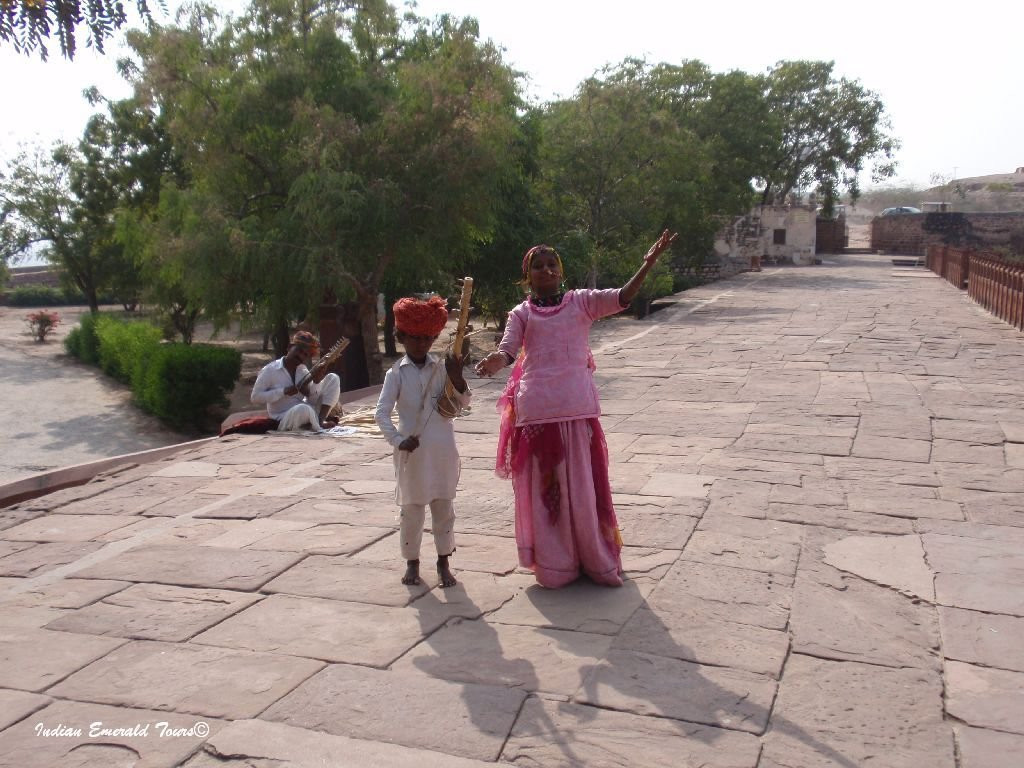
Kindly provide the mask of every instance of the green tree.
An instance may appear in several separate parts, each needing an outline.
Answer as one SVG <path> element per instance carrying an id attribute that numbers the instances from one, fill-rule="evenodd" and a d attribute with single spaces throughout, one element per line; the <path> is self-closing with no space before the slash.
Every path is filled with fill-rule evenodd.
<path id="1" fill-rule="evenodd" d="M 694 177 L 699 153 L 693 134 L 678 122 L 665 101 L 659 98 L 658 85 L 644 61 L 630 60 L 603 72 L 604 78 L 592 77 L 581 84 L 574 98 L 550 104 L 544 113 L 541 186 L 549 213 L 550 237 L 563 251 L 571 278 L 593 288 L 599 283 L 603 254 L 628 251 L 666 222 L 672 190 L 682 180 Z"/>
<path id="2" fill-rule="evenodd" d="M 876 183 L 893 176 L 895 172 L 894 154 L 900 143 L 888 133 L 890 127 L 882 101 L 877 94 L 864 88 L 858 81 L 833 77 L 834 62 L 808 61 L 781 61 L 768 72 L 766 94 L 771 116 L 778 138 L 761 179 L 763 185 L 762 202 L 782 201 L 794 190 L 815 188 L 827 211 L 838 201 L 843 189 L 854 203 L 860 194 L 858 176 L 868 162 L 873 163 L 871 177 Z"/>
<path id="3" fill-rule="evenodd" d="M 55 34 L 59 42 L 62 55 L 72 60 L 77 49 L 78 31 L 83 24 L 87 30 L 87 44 L 102 53 L 105 41 L 127 22 L 124 4 L 119 0 L 91 0 L 83 4 L 80 0 L 3 0 L 0 4 L 0 40 L 13 46 L 16 51 L 28 54 L 38 50 L 40 57 L 45 61 L 48 57 L 47 41 Z M 136 0 L 135 5 L 142 19 L 148 22 L 152 20 L 148 0 Z M 164 7 L 164 0 L 159 0 L 159 6 Z"/>
<path id="4" fill-rule="evenodd" d="M 635 269 L 637 255 L 645 251 L 653 237 L 667 225 L 682 233 L 673 261 L 702 257 L 708 251 L 720 215 L 737 213 L 749 207 L 752 194 L 751 179 L 761 168 L 759 159 L 773 137 L 763 121 L 767 113 L 759 81 L 737 72 L 715 76 L 701 62 L 687 61 L 679 65 L 660 64 L 652 67 L 642 61 L 628 60 L 582 83 L 574 98 L 549 105 L 544 116 L 541 187 L 545 195 L 552 240 L 557 240 L 570 263 L 565 266 L 574 280 L 592 286 L 615 281 Z M 644 290 L 660 286 L 653 280 Z"/>
<path id="5" fill-rule="evenodd" d="M 210 8 L 196 8 L 184 28 L 158 30 L 131 39 L 142 60 L 138 84 L 166 118 L 173 141 L 181 151 L 192 180 L 169 206 L 177 213 L 163 236 L 178 239 L 176 248 L 161 250 L 167 260 L 180 260 L 202 251 L 204 258 L 175 271 L 213 317 L 224 316 L 238 306 L 250 307 L 267 327 L 281 328 L 296 319 L 311 317 L 325 297 L 356 300 L 372 379 L 379 379 L 376 297 L 387 277 L 396 285 L 450 280 L 453 266 L 464 262 L 495 225 L 493 193 L 507 159 L 518 100 L 515 78 L 492 46 L 479 43 L 475 22 L 442 18 L 432 25 L 413 18 L 405 35 L 392 7 L 384 3 L 300 2 L 269 0 L 254 2 L 242 18 L 223 24 Z"/>
<path id="6" fill-rule="evenodd" d="M 38 149 L 33 154 L 23 153 L 14 159 L 0 185 L 0 197 L 2 201 L 3 253 L 5 261 L 26 254 L 36 247 L 43 247 L 48 260 L 61 268 L 66 279 L 84 294 L 93 313 L 98 311 L 100 293 L 109 282 L 108 258 L 112 255 L 109 234 L 101 225 L 99 214 L 104 205 L 105 190 L 88 188 L 82 183 L 87 163 L 78 149 L 63 143 L 57 143 L 48 154 Z"/>

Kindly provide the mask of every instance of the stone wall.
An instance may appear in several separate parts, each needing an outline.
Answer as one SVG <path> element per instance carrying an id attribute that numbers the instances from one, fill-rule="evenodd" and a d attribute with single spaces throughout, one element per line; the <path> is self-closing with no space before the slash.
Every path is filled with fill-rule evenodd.
<path id="1" fill-rule="evenodd" d="M 714 252 L 707 258 L 716 260 L 720 266 L 720 277 L 726 277 L 749 269 L 757 257 L 764 263 L 773 264 L 783 263 L 802 264 L 815 264 L 816 223 L 815 208 L 811 206 L 794 205 L 790 206 L 757 206 L 744 216 L 722 219 L 720 228 L 714 239 Z M 776 229 L 783 232 L 778 238 L 781 242 L 776 241 Z"/>
<path id="2" fill-rule="evenodd" d="M 815 260 L 816 218 L 814 207 L 794 206 L 762 206 L 760 214 L 761 238 L 763 245 L 763 260 L 769 263 L 791 263 L 797 265 L 813 264 Z M 785 234 L 783 243 L 776 243 L 774 236 L 775 230 L 783 230 Z"/>
<path id="3" fill-rule="evenodd" d="M 873 250 L 892 253 L 923 256 L 929 244 L 939 244 L 985 248 L 1008 245 L 1012 232 L 1024 228 L 1024 212 L 1000 213 L 940 213 L 936 212 L 882 217 L 877 217 L 871 221 L 871 246 Z"/>

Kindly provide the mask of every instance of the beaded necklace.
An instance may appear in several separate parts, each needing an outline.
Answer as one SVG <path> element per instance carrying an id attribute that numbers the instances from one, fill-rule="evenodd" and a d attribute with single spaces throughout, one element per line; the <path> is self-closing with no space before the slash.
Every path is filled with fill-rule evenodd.
<path id="1" fill-rule="evenodd" d="M 550 307 L 559 306 L 564 297 L 565 293 L 560 291 L 558 294 L 550 297 L 538 297 L 531 294 L 530 299 L 531 303 L 540 307 Z"/>

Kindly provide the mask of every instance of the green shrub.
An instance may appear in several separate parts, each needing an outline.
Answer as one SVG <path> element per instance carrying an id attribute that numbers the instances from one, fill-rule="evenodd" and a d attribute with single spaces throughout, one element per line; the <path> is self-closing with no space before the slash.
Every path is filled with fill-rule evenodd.
<path id="1" fill-rule="evenodd" d="M 694 287 L 701 285 L 700 279 L 693 275 L 673 273 L 672 278 L 672 285 L 673 293 L 677 293 L 688 290 Z"/>
<path id="2" fill-rule="evenodd" d="M 238 379 L 241 371 L 241 355 L 237 350 L 207 345 L 165 344 L 154 347 L 147 360 L 144 371 L 138 380 L 136 394 L 143 407 L 174 426 L 183 427 L 202 427 L 208 416 L 208 410 L 211 406 L 224 404 L 228 393 Z"/>
<path id="3" fill-rule="evenodd" d="M 66 335 L 63 344 L 67 353 L 74 357 L 81 358 L 82 330 L 76 327 Z"/>
<path id="4" fill-rule="evenodd" d="M 82 332 L 81 351 L 80 359 L 87 364 L 99 365 L 99 350 L 100 344 L 98 334 L 98 326 L 106 321 L 103 315 L 90 313 L 82 316 L 80 320 L 80 327 Z"/>
<path id="5" fill-rule="evenodd" d="M 89 313 L 82 316 L 79 320 L 79 326 L 69 332 L 64 341 L 66 351 L 83 362 L 92 365 L 99 365 L 100 343 L 97 334 L 97 324 L 102 324 L 104 316 Z"/>
<path id="6" fill-rule="evenodd" d="M 159 329 L 145 322 L 124 322 L 108 315 L 101 315 L 96 325 L 96 332 L 99 342 L 98 358 L 101 369 L 110 376 L 124 383 L 134 385 L 140 380 L 145 363 L 150 351 L 160 343 L 161 333 Z"/>
<path id="7" fill-rule="evenodd" d="M 7 300 L 11 306 L 28 307 L 35 307 L 59 305 L 64 305 L 66 301 L 63 292 L 55 287 L 44 285 L 24 285 L 13 289 L 9 294 Z"/>

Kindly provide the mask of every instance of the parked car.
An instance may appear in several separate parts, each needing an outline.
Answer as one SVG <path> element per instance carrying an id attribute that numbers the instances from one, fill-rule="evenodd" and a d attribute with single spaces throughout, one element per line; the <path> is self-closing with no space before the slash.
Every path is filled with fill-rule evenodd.
<path id="1" fill-rule="evenodd" d="M 897 207 L 891 207 L 883 209 L 879 215 L 882 216 L 902 215 L 911 214 L 918 214 L 922 212 L 921 210 L 915 207 L 905 206 L 901 206 Z"/>

